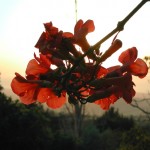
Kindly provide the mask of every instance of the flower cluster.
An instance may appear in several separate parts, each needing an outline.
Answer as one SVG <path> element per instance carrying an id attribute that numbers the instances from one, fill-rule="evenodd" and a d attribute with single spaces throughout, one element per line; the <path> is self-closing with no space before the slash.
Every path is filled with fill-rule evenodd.
<path id="1" fill-rule="evenodd" d="M 132 75 L 137 76 L 141 78 L 145 77 L 148 71 L 148 68 L 145 62 L 141 59 L 137 57 L 138 50 L 134 47 L 130 48 L 120 54 L 118 61 L 123 65 L 119 66 L 111 66 L 110 68 L 106 68 L 102 66 L 102 62 L 103 62 L 114 53 L 122 46 L 122 42 L 118 39 L 115 38 L 111 44 L 105 52 L 101 53 L 98 46 L 90 46 L 87 40 L 86 35 L 91 32 L 93 32 L 95 28 L 93 20 L 88 20 L 84 23 L 81 19 L 76 24 L 74 28 L 74 34 L 68 32 L 64 32 L 53 26 L 52 22 L 44 24 L 45 30 L 41 35 L 35 47 L 39 49 L 39 56 L 34 55 L 34 59 L 30 60 L 27 66 L 26 71 L 26 78 L 15 72 L 16 77 L 12 80 L 11 85 L 13 92 L 19 96 L 21 101 L 25 104 L 30 104 L 38 101 L 42 103 L 46 103 L 51 108 L 58 108 L 65 104 L 67 99 L 69 103 L 76 104 L 80 101 L 83 105 L 88 102 L 93 103 L 93 102 L 99 105 L 104 109 L 107 110 L 111 104 L 112 104 L 120 98 L 123 98 L 127 103 L 131 103 L 134 96 L 136 92 L 133 88 L 134 84 L 132 80 Z"/>

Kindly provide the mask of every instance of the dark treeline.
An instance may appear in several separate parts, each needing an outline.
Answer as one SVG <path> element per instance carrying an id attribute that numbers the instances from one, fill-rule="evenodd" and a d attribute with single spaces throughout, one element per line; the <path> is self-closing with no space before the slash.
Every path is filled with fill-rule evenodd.
<path id="1" fill-rule="evenodd" d="M 83 124 L 82 129 L 81 135 L 77 138 L 75 135 L 73 128 L 73 122 L 70 115 L 62 113 L 57 114 L 54 112 L 49 110 L 45 110 L 40 104 L 34 104 L 27 106 L 22 104 L 17 100 L 15 101 L 8 97 L 3 93 L 0 93 L 0 150 L 12 150 L 16 149 L 27 150 L 82 150 L 139 150 L 149 150 L 150 144 L 150 122 L 139 122 L 135 121 L 133 117 L 126 117 L 122 115 L 116 110 L 112 108 L 104 113 L 101 117 L 95 117 L 85 116 Z"/>

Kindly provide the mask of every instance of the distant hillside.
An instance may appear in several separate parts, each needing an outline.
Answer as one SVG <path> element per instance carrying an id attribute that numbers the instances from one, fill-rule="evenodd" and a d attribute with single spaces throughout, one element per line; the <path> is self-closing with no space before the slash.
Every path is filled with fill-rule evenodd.
<path id="1" fill-rule="evenodd" d="M 137 116 L 142 115 L 142 112 L 137 109 L 132 107 L 131 105 L 127 104 L 126 103 L 123 99 L 119 99 L 114 105 L 111 105 L 114 107 L 122 114 L 126 116 Z M 98 116 L 102 115 L 105 111 L 101 109 L 98 105 L 89 103 L 90 104 L 86 104 L 86 114 L 97 116 Z M 18 96 L 17 96 L 13 93 L 11 89 L 4 89 L 4 93 L 8 96 L 12 97 L 12 99 L 18 99 Z M 135 99 L 140 99 L 147 98 L 149 96 L 150 98 L 150 95 L 142 93 L 137 93 L 135 97 Z M 65 111 L 66 111 L 66 107 L 65 106 L 60 109 L 55 110 L 56 112 Z M 147 107 L 147 103 L 146 103 L 141 106 L 145 108 Z"/>

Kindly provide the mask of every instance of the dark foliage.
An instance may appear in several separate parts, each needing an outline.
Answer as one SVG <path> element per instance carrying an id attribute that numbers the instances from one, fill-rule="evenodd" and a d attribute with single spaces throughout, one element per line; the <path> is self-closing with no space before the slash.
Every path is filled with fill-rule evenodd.
<path id="1" fill-rule="evenodd" d="M 101 116 L 103 117 L 100 117 L 95 120 L 95 124 L 99 130 L 100 131 L 102 132 L 103 131 L 107 129 L 116 130 L 123 131 L 131 129 L 134 125 L 134 121 L 133 118 L 125 117 L 119 114 L 118 110 L 116 110 L 112 107 Z"/>
<path id="2" fill-rule="evenodd" d="M 67 114 L 57 114 L 52 111 L 43 109 L 42 105 L 36 104 L 31 105 L 27 106 L 22 104 L 18 101 L 14 101 L 9 97 L 2 93 L 0 93 L 0 142 L 2 150 L 12 150 L 16 149 L 27 150 L 33 149 L 34 150 L 64 150 L 68 149 L 75 150 L 92 150 L 90 149 L 99 150 L 130 150 L 139 150 L 143 147 L 143 150 L 148 150 L 150 141 L 150 129 L 149 122 L 136 125 L 134 118 L 125 117 L 119 114 L 119 112 L 113 108 L 105 112 L 102 116 L 95 119 L 88 116 L 87 115 L 84 121 L 84 125 L 81 136 L 77 138 L 75 135 L 73 127 L 73 123 L 70 118 L 72 117 Z"/>
<path id="3" fill-rule="evenodd" d="M 12 101 L 12 99 L 7 97 L 2 93 L 0 95 L 0 139 L 1 147 L 3 147 L 3 149 L 26 149 L 24 150 L 31 149 L 39 150 L 42 149 L 46 149 L 51 146 L 53 138 L 53 134 L 50 127 L 51 121 L 48 117 L 46 117 L 47 113 L 49 113 L 43 110 L 42 106 L 38 105 L 34 105 L 26 106 L 21 104 L 17 101 Z"/>

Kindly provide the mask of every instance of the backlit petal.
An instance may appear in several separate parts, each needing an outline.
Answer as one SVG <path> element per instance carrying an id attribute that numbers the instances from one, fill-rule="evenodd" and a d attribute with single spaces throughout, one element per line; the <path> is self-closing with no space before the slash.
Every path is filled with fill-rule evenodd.
<path id="1" fill-rule="evenodd" d="M 83 20 L 79 20 L 76 24 L 74 29 L 74 33 L 77 33 L 79 29 L 80 31 L 80 27 L 81 28 L 83 24 Z"/>
<path id="2" fill-rule="evenodd" d="M 33 74 L 31 75 L 36 75 L 40 74 L 45 73 L 48 71 L 48 68 L 41 66 L 43 65 L 38 64 L 36 60 L 35 59 L 31 59 L 33 60 L 30 60 L 27 66 L 26 73 L 28 75 Z"/>
<path id="3" fill-rule="evenodd" d="M 53 92 L 50 88 L 41 88 L 38 94 L 38 98 L 37 98 L 39 102 L 41 102 L 42 103 L 47 101 L 51 96 L 51 95 L 55 94 Z"/>
<path id="4" fill-rule="evenodd" d="M 30 104 L 34 102 L 35 102 L 35 97 L 34 97 L 36 93 L 37 84 L 33 84 L 25 82 L 20 82 L 20 79 L 17 77 L 16 77 L 12 80 L 11 85 L 12 91 L 17 95 L 19 96 L 21 101 L 25 104 Z"/>
<path id="5" fill-rule="evenodd" d="M 27 105 L 31 104 L 35 102 L 37 97 L 37 93 L 35 92 L 39 89 L 34 88 L 36 87 L 30 86 L 30 89 L 29 89 L 23 93 L 22 94 L 20 97 L 21 102 Z"/>
<path id="6" fill-rule="evenodd" d="M 54 94 L 51 94 L 48 99 L 47 101 L 47 105 L 51 108 L 56 109 L 61 107 L 65 104 L 66 100 L 66 97 L 64 96 L 59 97 Z"/>
<path id="7" fill-rule="evenodd" d="M 83 24 L 82 28 L 86 28 L 88 33 L 92 32 L 96 29 L 95 28 L 93 20 L 88 20 Z"/>
<path id="8" fill-rule="evenodd" d="M 100 105 L 101 108 L 105 110 L 108 110 L 110 106 L 111 102 L 109 99 L 110 98 L 103 98 L 105 99 L 98 100 L 94 102 L 95 104 Z"/>
<path id="9" fill-rule="evenodd" d="M 121 64 L 132 63 L 136 60 L 138 51 L 137 50 L 134 46 L 133 48 L 128 49 L 125 51 L 121 53 L 121 56 L 120 54 L 118 61 L 119 59 L 119 62 L 123 63 Z"/>
<path id="10" fill-rule="evenodd" d="M 132 74 L 141 78 L 143 78 L 147 75 L 148 71 L 148 66 L 147 65 L 142 59 L 138 58 L 134 63 L 130 65 L 130 70 Z"/>

